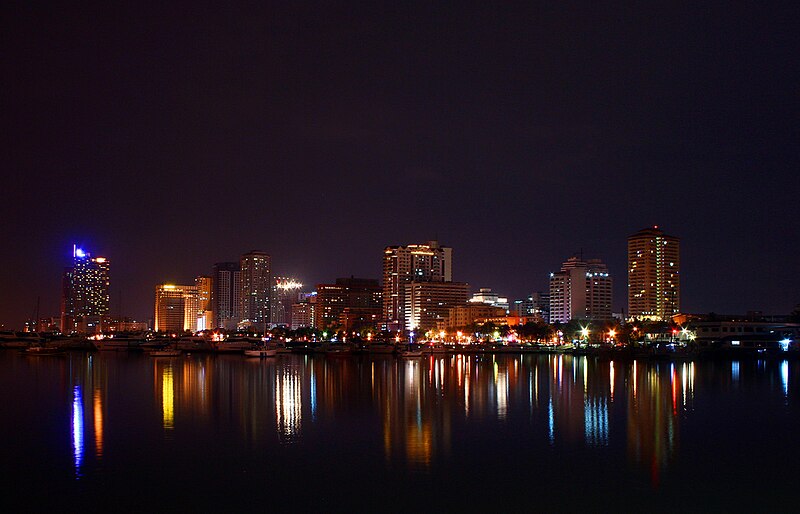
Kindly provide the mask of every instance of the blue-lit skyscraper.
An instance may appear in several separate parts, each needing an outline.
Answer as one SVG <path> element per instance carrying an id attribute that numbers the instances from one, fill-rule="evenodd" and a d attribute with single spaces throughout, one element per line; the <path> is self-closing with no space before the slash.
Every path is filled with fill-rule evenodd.
<path id="1" fill-rule="evenodd" d="M 73 266 L 65 268 L 62 279 L 61 329 L 63 333 L 85 330 L 88 324 L 99 325 L 101 318 L 109 312 L 110 297 L 109 292 L 109 259 L 102 257 L 92 258 L 90 254 L 83 249 L 73 245 Z"/>

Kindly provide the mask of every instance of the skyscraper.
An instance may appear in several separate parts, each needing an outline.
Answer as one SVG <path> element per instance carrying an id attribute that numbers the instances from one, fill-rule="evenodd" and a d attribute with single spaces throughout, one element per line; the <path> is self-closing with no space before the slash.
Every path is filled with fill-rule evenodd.
<path id="1" fill-rule="evenodd" d="M 193 332 L 197 330 L 198 316 L 200 309 L 200 297 L 198 285 L 186 285 L 158 284 L 155 291 L 155 313 L 154 330 L 165 332 L 176 332 L 189 331 Z"/>
<path id="2" fill-rule="evenodd" d="M 211 307 L 213 314 L 213 328 L 222 328 L 228 330 L 235 330 L 237 324 L 240 320 L 241 271 L 240 264 L 236 262 L 221 262 L 213 265 L 212 278 Z"/>
<path id="3" fill-rule="evenodd" d="M 272 291 L 271 310 L 270 314 L 271 318 L 271 325 L 276 326 L 290 326 L 292 322 L 292 315 L 291 311 L 292 305 L 298 302 L 300 291 L 302 284 L 294 278 L 284 277 L 276 277 L 272 286 Z"/>
<path id="4" fill-rule="evenodd" d="M 607 266 L 600 259 L 592 259 L 585 261 L 576 257 L 572 257 L 563 263 L 560 272 L 550 273 L 550 322 L 560 322 L 565 323 L 573 319 L 584 319 L 594 321 L 606 321 L 612 318 L 611 310 L 612 294 L 612 279 L 609 274 Z"/>
<path id="5" fill-rule="evenodd" d="M 406 315 L 405 286 L 412 282 L 452 282 L 452 248 L 439 246 L 438 241 L 429 241 L 425 244 L 416 244 L 404 246 L 390 246 L 385 248 L 383 259 L 383 309 L 382 316 L 388 330 L 399 330 L 406 327 Z"/>
<path id="6" fill-rule="evenodd" d="M 272 287 L 271 258 L 268 254 L 262 251 L 254 250 L 242 256 L 240 260 L 241 274 L 241 302 L 240 313 L 241 321 L 259 330 L 266 330 L 270 322 L 270 299 Z"/>
<path id="7" fill-rule="evenodd" d="M 422 334 L 427 331 L 446 327 L 449 322 L 450 309 L 467 304 L 467 296 L 468 284 L 460 282 L 413 281 L 404 285 L 405 317 L 405 324 L 404 328 L 410 332 L 415 330 L 417 334 Z M 502 310 L 505 315 L 505 309 Z"/>
<path id="8" fill-rule="evenodd" d="M 73 266 L 65 268 L 62 278 L 61 331 L 67 333 L 77 330 L 79 326 L 86 324 L 87 318 L 95 318 L 99 327 L 100 318 L 109 312 L 110 297 L 109 293 L 110 279 L 109 274 L 110 264 L 109 260 L 103 257 L 92 258 L 90 254 L 73 244 Z"/>
<path id="9" fill-rule="evenodd" d="M 628 315 L 634 318 L 656 320 L 669 320 L 671 316 L 680 312 L 680 242 L 679 238 L 665 234 L 655 226 L 651 228 L 646 228 L 628 237 Z"/>
<path id="10" fill-rule="evenodd" d="M 334 284 L 318 284 L 316 299 L 316 328 L 323 329 L 336 327 L 348 330 L 352 328 L 354 324 L 360 328 L 368 325 L 374 327 L 380 319 L 382 302 L 382 292 L 377 279 L 348 278 L 337 278 Z"/>
<path id="11" fill-rule="evenodd" d="M 195 285 L 198 291 L 198 301 L 197 324 L 196 330 L 200 331 L 212 328 L 213 318 L 213 314 L 211 304 L 212 278 L 209 276 L 199 276 L 195 278 Z"/>

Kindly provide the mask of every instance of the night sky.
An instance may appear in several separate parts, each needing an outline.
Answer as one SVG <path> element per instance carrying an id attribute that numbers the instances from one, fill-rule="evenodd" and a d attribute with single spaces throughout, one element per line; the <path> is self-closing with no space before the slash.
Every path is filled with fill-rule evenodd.
<path id="1" fill-rule="evenodd" d="M 310 286 L 346 275 L 379 278 L 383 247 L 435 239 L 454 248 L 454 279 L 516 298 L 547 288 L 549 273 L 576 252 L 606 261 L 615 280 L 615 312 L 626 307 L 626 237 L 653 223 L 682 239 L 682 310 L 690 312 L 787 314 L 800 300 L 800 235 L 798 11 L 792 4 L 739 2 L 691 3 L 462 2 L 381 3 L 186 3 L 37 7 L 27 2 L 3 5 L 1 38 L 2 133 L 0 323 L 19 328 L 41 301 L 40 316 L 59 315 L 60 277 L 75 242 L 112 261 L 112 310 L 143 320 L 152 318 L 154 284 L 166 281 L 184 282 L 254 248 L 271 253 L 275 273 L 295 276 Z"/>

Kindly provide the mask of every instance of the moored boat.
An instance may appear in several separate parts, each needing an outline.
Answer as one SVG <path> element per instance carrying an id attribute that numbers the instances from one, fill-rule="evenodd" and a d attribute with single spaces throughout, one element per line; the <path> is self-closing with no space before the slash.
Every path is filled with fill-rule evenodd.
<path id="1" fill-rule="evenodd" d="M 191 351 L 206 352 L 213 351 L 213 342 L 206 338 L 201 336 L 187 336 L 185 337 L 180 337 L 175 344 L 176 349 L 187 351 Z"/>
<path id="2" fill-rule="evenodd" d="M 236 340 L 232 340 L 213 342 L 214 351 L 220 353 L 241 353 L 244 351 L 252 349 L 254 345 L 252 341 L 245 339 L 238 339 Z"/>
<path id="3" fill-rule="evenodd" d="M 127 350 L 131 344 L 131 340 L 126 338 L 108 338 L 104 339 L 91 340 L 95 349 L 102 351 Z"/>
<path id="4" fill-rule="evenodd" d="M 49 347 L 36 345 L 28 348 L 23 351 L 27 355 L 41 356 L 56 355 L 65 355 L 62 349 L 55 347 Z"/>

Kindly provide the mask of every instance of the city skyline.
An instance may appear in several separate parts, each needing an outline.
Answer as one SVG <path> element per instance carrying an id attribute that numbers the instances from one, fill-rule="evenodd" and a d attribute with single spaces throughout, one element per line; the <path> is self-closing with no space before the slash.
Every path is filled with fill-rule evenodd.
<path id="1" fill-rule="evenodd" d="M 119 300 L 115 305 L 114 300 L 119 294 L 114 286 L 114 280 L 111 281 L 111 300 L 107 312 L 109 316 L 123 316 L 135 319 L 137 321 L 155 321 L 153 314 L 152 295 L 153 287 L 157 290 L 164 285 L 175 285 L 185 283 L 195 284 L 198 279 L 207 275 L 215 276 L 218 268 L 230 270 L 236 268 L 236 279 L 232 284 L 239 284 L 240 262 L 217 262 L 203 270 L 175 272 L 172 276 L 186 277 L 173 280 L 164 280 L 147 286 L 149 298 L 149 304 L 145 306 L 138 306 L 125 308 L 121 306 Z M 476 293 L 487 287 L 496 293 L 508 297 L 510 301 L 522 300 L 531 294 L 536 294 L 541 292 L 551 294 L 553 271 L 546 273 L 545 279 L 539 281 L 542 285 L 538 288 L 531 288 L 528 293 L 517 295 L 507 293 L 503 290 L 499 290 L 490 284 L 482 284 L 478 286 L 468 280 L 454 282 L 467 282 L 467 292 Z M 440 242 L 428 240 L 426 244 L 406 243 L 395 246 L 386 246 L 384 252 L 383 273 L 372 277 L 363 274 L 364 278 L 377 280 L 381 287 L 386 290 L 383 280 L 386 275 L 386 260 L 390 249 L 396 253 L 398 248 L 404 250 L 421 248 L 426 251 L 430 249 L 425 245 L 432 244 L 438 249 Z M 623 282 L 614 288 L 612 313 L 630 315 L 629 306 L 630 299 L 627 284 Z M 788 314 L 797 304 L 792 304 L 786 312 L 774 312 L 762 309 L 755 306 L 746 310 L 734 311 L 726 311 L 710 309 L 700 309 L 692 310 L 682 309 L 678 312 L 701 314 L 713 312 L 720 314 L 744 314 L 751 311 L 760 311 L 766 314 Z M 641 234 L 664 234 L 656 226 L 646 227 L 627 237 L 628 245 L 626 249 L 630 260 L 630 240 Z M 58 316 L 61 311 L 48 312 L 42 305 L 47 305 L 48 301 L 43 302 L 39 297 L 36 306 L 39 310 L 40 318 Z M 90 259 L 91 253 L 80 245 L 73 244 L 71 252 L 72 260 L 75 261 L 75 251 L 82 252 L 81 259 Z M 449 269 L 447 275 L 453 277 L 452 264 L 453 247 L 446 246 L 441 248 L 447 251 L 446 265 Z M 305 292 L 315 292 L 317 284 L 333 282 L 334 278 L 327 278 L 316 282 L 306 282 Z M 271 254 L 267 251 L 250 251 L 242 254 L 242 258 L 255 254 L 266 258 L 268 263 L 272 261 Z M 33 316 L 28 316 L 19 320 L 17 326 L 7 322 L 0 318 L 0 323 L 13 328 L 20 328 Z M 574 253 L 572 257 L 567 258 L 564 264 L 573 261 L 580 262 L 578 255 L 584 253 L 583 250 Z M 235 327 L 237 323 L 220 325 L 215 319 L 214 324 L 221 327 L 226 326 L 230 329 Z M 63 311 L 63 284 L 64 278 L 61 279 L 62 294 L 60 298 Z M 278 276 L 283 274 L 279 271 L 270 271 L 270 275 Z M 293 275 L 299 277 L 313 273 L 300 272 Z M 239 307 L 237 307 L 234 318 L 239 317 Z M 617 272 L 611 270 L 611 277 L 617 276 Z M 241 297 L 238 301 L 231 297 L 230 301 L 241 302 Z M 101 261 L 106 262 L 106 257 L 100 257 Z M 598 261 L 596 259 L 589 259 L 588 262 Z M 515 289 L 525 291 L 520 286 Z M 456 249 L 456 253 L 460 256 L 461 252 Z M 555 270 L 559 267 L 553 266 L 550 268 Z M 143 313 L 143 315 L 137 315 L 137 311 Z M 241 287 L 234 285 L 234 290 Z M 230 284 L 226 290 L 231 291 Z M 218 316 L 215 309 L 214 316 Z M 624 277 L 625 273 L 619 272 Z M 352 272 L 349 276 L 355 276 Z M 282 268 L 279 263 L 278 269 Z M 669 238 L 674 236 L 663 236 Z M 116 263 L 118 259 L 113 259 Z"/>
<path id="2" fill-rule="evenodd" d="M 36 312 L 57 314 L 61 271 L 69 262 L 68 248 L 75 242 L 113 261 L 110 311 L 148 318 L 155 283 L 185 284 L 217 262 L 231 262 L 256 247 L 272 255 L 274 272 L 314 285 L 349 276 L 380 278 L 381 264 L 374 255 L 387 245 L 436 239 L 456 250 L 455 280 L 519 299 L 547 289 L 548 276 L 569 256 L 584 253 L 604 260 L 615 280 L 613 311 L 625 307 L 626 236 L 653 224 L 681 238 L 681 310 L 689 311 L 789 313 L 800 300 L 800 276 L 795 272 L 800 239 L 796 88 L 796 16 L 783 5 L 740 4 L 660 6 L 625 1 L 614 5 L 523 4 L 440 5 L 412 2 L 394 9 L 326 4 L 273 5 L 269 3 L 232 8 L 113 5 L 60 6 L 19 4 L 4 18 L 2 98 L 5 126 L 0 235 L 0 323 L 17 326 Z"/>

